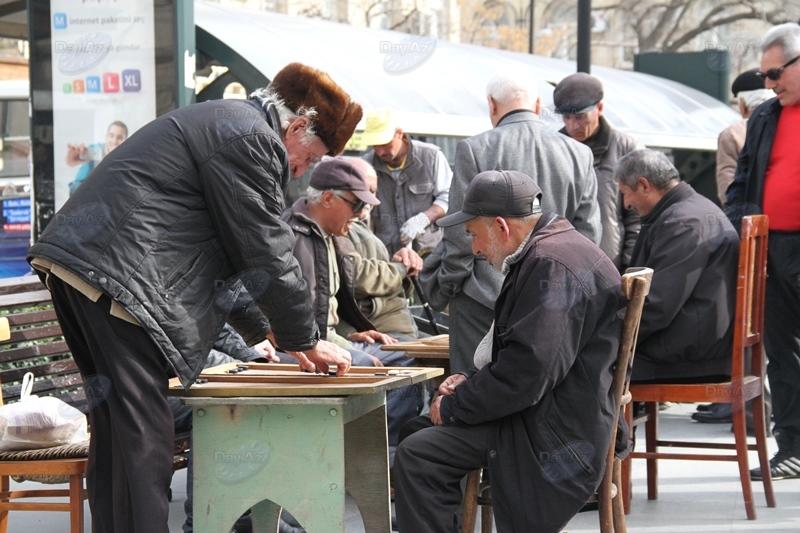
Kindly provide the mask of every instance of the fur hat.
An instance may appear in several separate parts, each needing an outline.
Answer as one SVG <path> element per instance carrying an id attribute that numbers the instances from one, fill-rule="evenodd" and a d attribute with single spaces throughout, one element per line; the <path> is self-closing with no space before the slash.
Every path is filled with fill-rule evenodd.
<path id="1" fill-rule="evenodd" d="M 329 150 L 330 156 L 341 153 L 362 116 L 362 109 L 360 105 L 352 101 L 348 93 L 333 81 L 328 74 L 300 63 L 291 63 L 277 73 L 269 86 L 284 102 L 291 110 L 296 111 L 302 107 L 314 108 L 317 113 L 314 123 L 314 128 L 318 136 Z"/>

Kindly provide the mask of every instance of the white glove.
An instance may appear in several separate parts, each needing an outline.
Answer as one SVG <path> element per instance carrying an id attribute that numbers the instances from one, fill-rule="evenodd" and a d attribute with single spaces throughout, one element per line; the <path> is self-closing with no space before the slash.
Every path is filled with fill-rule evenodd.
<path id="1" fill-rule="evenodd" d="M 406 244 L 414 240 L 418 236 L 423 233 L 430 224 L 430 220 L 424 212 L 420 212 L 409 219 L 400 227 L 401 243 Z"/>

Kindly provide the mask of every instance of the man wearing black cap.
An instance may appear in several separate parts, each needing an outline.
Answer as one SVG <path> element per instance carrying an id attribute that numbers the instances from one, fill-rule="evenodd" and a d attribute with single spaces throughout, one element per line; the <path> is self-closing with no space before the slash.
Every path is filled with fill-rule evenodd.
<path id="1" fill-rule="evenodd" d="M 603 231 L 600 246 L 621 271 L 628 266 L 640 227 L 639 217 L 632 211 L 625 208 L 614 175 L 618 160 L 638 147 L 636 140 L 611 126 L 603 116 L 603 88 L 599 79 L 586 73 L 575 73 L 564 78 L 554 89 L 553 96 L 556 112 L 562 115 L 564 126 L 562 133 L 588 146 L 592 151 L 594 158 L 594 167 L 597 178 L 597 199 Z"/>
<path id="2" fill-rule="evenodd" d="M 558 532 L 593 494 L 603 474 L 613 414 L 612 371 L 619 343 L 620 320 L 617 315 L 624 303 L 620 294 L 620 276 L 609 258 L 562 217 L 540 210 L 540 189 L 529 176 L 516 171 L 485 171 L 474 177 L 466 191 L 462 209 L 437 221 L 444 228 L 462 224 L 472 239 L 472 251 L 506 276 L 496 304 L 490 342 L 482 343 L 474 357 L 482 360 L 481 350 L 487 350 L 485 367 L 449 377 L 440 387 L 429 414 L 435 426 L 422 429 L 403 440 L 398 448 L 394 468 L 397 518 L 400 533 L 456 531 L 457 512 L 461 499 L 459 480 L 469 471 L 486 466 L 490 471 L 495 518 L 498 531 Z"/>
<path id="3" fill-rule="evenodd" d="M 716 156 L 716 179 L 718 195 L 720 205 L 724 205 L 727 189 L 733 181 L 738 157 L 745 140 L 747 121 L 751 112 L 764 102 L 775 96 L 773 91 L 765 88 L 764 79 L 756 74 L 759 69 L 751 69 L 737 76 L 732 85 L 731 89 L 734 97 L 737 101 L 738 109 L 742 119 L 732 124 L 721 132 L 718 137 L 718 148 Z"/>

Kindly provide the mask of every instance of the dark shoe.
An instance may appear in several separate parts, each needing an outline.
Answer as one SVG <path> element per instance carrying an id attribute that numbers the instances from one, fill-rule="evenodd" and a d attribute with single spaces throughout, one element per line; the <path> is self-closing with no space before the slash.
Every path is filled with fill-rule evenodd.
<path id="1" fill-rule="evenodd" d="M 771 477 L 774 480 L 800 478 L 800 453 L 794 452 L 786 452 L 780 451 L 769 461 Z M 750 470 L 751 480 L 762 480 L 761 469 L 758 467 Z"/>
<path id="2" fill-rule="evenodd" d="M 699 412 L 710 412 L 715 404 L 700 404 L 696 406 L 696 411 Z"/>
<path id="3" fill-rule="evenodd" d="M 732 423 L 732 410 L 730 404 L 712 404 L 711 410 L 706 412 L 696 412 L 692 414 L 691 418 L 696 421 L 702 423 Z"/>

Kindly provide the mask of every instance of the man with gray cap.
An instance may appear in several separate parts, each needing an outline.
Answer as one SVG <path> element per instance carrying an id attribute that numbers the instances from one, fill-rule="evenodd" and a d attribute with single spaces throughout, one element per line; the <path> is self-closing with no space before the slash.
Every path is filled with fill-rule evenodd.
<path id="1" fill-rule="evenodd" d="M 455 532 L 461 498 L 458 480 L 474 469 L 487 466 L 491 475 L 494 512 L 498 531 L 559 532 L 597 489 L 603 473 L 613 415 L 612 370 L 619 344 L 621 298 L 619 274 L 607 255 L 563 218 L 540 209 L 541 190 L 532 178 L 518 171 L 491 170 L 476 175 L 466 191 L 462 209 L 437 221 L 440 226 L 462 230 L 472 237 L 472 251 L 505 276 L 494 311 L 494 326 L 490 341 L 481 345 L 488 353 L 486 366 L 449 377 L 440 387 L 429 412 L 434 426 L 419 430 L 403 440 L 397 450 L 394 471 L 399 532 Z"/>
<path id="2" fill-rule="evenodd" d="M 597 178 L 597 198 L 603 231 L 600 245 L 621 272 L 628 265 L 640 227 L 639 215 L 624 206 L 614 174 L 619 159 L 637 148 L 636 140 L 611 126 L 602 115 L 604 107 L 602 82 L 595 77 L 585 73 L 576 73 L 566 77 L 555 87 L 553 95 L 556 113 L 561 114 L 564 124 L 562 133 L 588 146 L 592 151 L 594 158 L 594 167 Z"/>
<path id="3" fill-rule="evenodd" d="M 598 244 L 601 237 L 600 217 L 597 205 L 597 186 L 590 149 L 549 129 L 537 118 L 542 103 L 536 94 L 534 81 L 515 75 L 497 75 L 487 84 L 487 101 L 493 129 L 462 141 L 457 145 L 455 168 L 450 194 L 450 212 L 461 210 L 466 189 L 473 178 L 482 171 L 497 169 L 517 170 L 531 177 L 543 192 L 542 207 L 564 217 L 581 233 Z M 424 283 L 430 287 L 431 302 L 443 308 L 442 301 L 449 303 L 451 340 L 450 349 L 450 364 L 453 371 L 466 370 L 471 364 L 474 351 L 490 326 L 494 307 L 502 282 L 502 276 L 484 261 L 473 257 L 468 238 L 460 228 L 445 228 L 442 245 L 425 264 Z"/>

